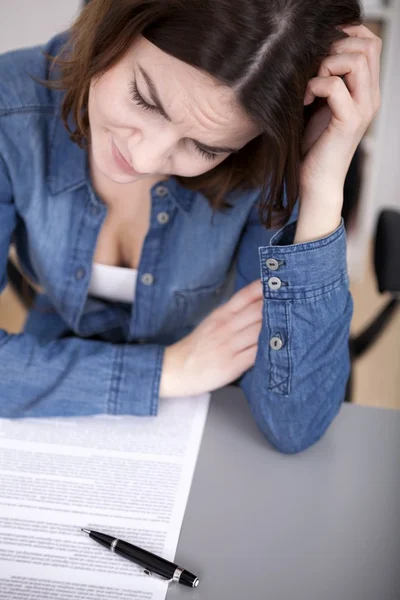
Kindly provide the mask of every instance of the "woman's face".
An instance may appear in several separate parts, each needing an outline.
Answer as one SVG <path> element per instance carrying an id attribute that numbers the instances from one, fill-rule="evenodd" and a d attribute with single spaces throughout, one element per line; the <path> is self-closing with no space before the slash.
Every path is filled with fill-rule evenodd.
<path id="1" fill-rule="evenodd" d="M 188 177 L 198 176 L 213 168 L 224 160 L 232 151 L 239 150 L 260 133 L 237 103 L 232 90 L 214 81 L 210 76 L 163 52 L 140 35 L 133 45 L 118 63 L 99 77 L 93 79 L 90 86 L 88 107 L 91 136 L 91 148 L 92 158 L 98 170 L 116 183 L 130 183 L 147 177 L 177 175 Z M 156 108 L 157 96 L 162 108 Z"/>

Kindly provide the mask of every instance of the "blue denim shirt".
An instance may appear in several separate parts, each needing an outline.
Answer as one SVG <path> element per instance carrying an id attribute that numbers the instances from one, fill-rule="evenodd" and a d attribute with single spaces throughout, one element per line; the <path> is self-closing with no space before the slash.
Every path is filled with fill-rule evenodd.
<path id="1" fill-rule="evenodd" d="M 62 92 L 48 89 L 33 80 L 28 73 L 44 80 L 48 75 L 48 66 L 42 50 L 55 55 L 64 39 L 64 35 L 53 38 L 46 46 L 23 49 L 0 56 L 0 290 L 6 285 L 6 266 L 10 243 L 14 242 L 23 271 L 43 289 L 29 315 L 23 333 L 16 336 L 0 330 L 0 418 L 86 415 L 99 413 L 143 415 L 157 415 L 160 376 L 165 347 L 186 335 L 215 307 L 240 288 L 261 277 L 264 293 L 263 322 L 255 365 L 239 380 L 258 426 L 275 447 L 286 453 L 299 451 L 318 441 L 336 415 L 343 400 L 349 371 L 348 337 L 353 305 L 348 283 L 344 224 L 326 238 L 295 245 L 296 209 L 287 225 L 276 231 L 268 231 L 260 224 L 257 211 L 258 189 L 242 193 L 232 200 L 232 208 L 214 214 L 203 195 L 183 188 L 173 176 L 151 187 L 151 217 L 138 270 L 138 282 L 133 305 L 106 302 L 88 296 L 91 267 L 97 238 L 106 214 L 106 206 L 94 192 L 88 170 L 87 153 L 71 141 L 59 115 Z M 277 337 L 284 343 L 278 350 L 271 340 Z M 167 212 L 170 220 L 156 218 L 160 212 Z M 270 282 L 277 277 L 278 286 Z"/>

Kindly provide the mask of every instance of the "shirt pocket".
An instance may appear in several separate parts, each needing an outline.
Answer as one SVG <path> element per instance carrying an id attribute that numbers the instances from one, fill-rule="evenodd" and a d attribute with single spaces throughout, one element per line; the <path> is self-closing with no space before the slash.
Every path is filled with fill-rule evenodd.
<path id="1" fill-rule="evenodd" d="M 226 276 L 221 280 L 210 285 L 191 289 L 176 290 L 174 294 L 175 298 L 176 317 L 177 323 L 181 327 L 192 329 L 218 306 L 222 303 L 225 298 L 225 294 L 229 281 Z"/>

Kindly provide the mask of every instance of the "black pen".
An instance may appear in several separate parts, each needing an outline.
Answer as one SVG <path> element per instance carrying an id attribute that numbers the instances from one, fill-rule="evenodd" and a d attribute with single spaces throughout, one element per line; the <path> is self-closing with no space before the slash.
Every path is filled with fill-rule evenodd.
<path id="1" fill-rule="evenodd" d="M 146 574 L 151 575 L 156 574 L 168 582 L 177 582 L 189 587 L 197 587 L 200 579 L 188 571 L 169 561 L 150 552 L 124 541 L 102 533 L 82 528 L 82 531 L 86 533 L 94 540 L 115 553 L 143 567 Z"/>

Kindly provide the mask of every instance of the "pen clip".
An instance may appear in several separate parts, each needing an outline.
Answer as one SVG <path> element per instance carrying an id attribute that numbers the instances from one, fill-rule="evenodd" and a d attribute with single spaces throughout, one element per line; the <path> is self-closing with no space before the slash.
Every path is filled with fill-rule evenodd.
<path id="1" fill-rule="evenodd" d="M 156 578 L 160 579 L 168 584 L 174 581 L 174 578 L 168 579 L 167 579 L 160 575 L 156 574 L 152 572 L 147 569 L 143 569 L 145 570 L 143 571 L 146 575 L 155 577 Z"/>

